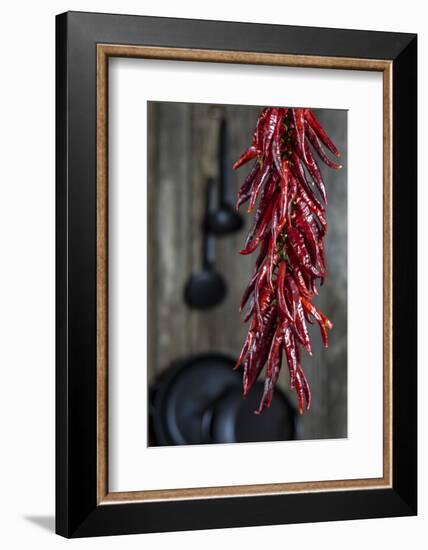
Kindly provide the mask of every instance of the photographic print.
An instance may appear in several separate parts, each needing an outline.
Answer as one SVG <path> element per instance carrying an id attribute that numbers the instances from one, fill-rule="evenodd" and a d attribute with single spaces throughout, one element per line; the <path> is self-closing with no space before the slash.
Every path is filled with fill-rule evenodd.
<path id="1" fill-rule="evenodd" d="M 188 445 L 346 438 L 347 432 L 347 111 L 343 109 L 314 109 L 304 106 L 252 106 L 148 101 L 148 111 L 148 360 L 149 446 Z"/>
<path id="2" fill-rule="evenodd" d="M 415 229 L 416 225 L 416 35 L 101 14 L 67 13 L 57 17 L 57 292 L 56 531 L 66 537 L 77 537 L 414 515 L 417 509 L 416 472 L 416 310 L 412 301 L 399 299 L 416 275 Z"/>

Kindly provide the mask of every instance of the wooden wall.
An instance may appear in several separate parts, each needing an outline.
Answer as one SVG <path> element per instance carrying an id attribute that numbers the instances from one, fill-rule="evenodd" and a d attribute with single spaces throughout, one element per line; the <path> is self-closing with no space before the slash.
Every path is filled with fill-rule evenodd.
<path id="1" fill-rule="evenodd" d="M 206 311 L 190 310 L 183 301 L 183 288 L 191 273 L 201 268 L 201 226 L 204 210 L 204 191 L 206 178 L 219 176 L 217 158 L 219 115 L 224 113 L 228 121 L 231 143 L 231 161 L 236 159 L 249 143 L 260 108 L 254 107 L 149 102 L 149 124 L 148 224 L 149 306 L 149 382 L 174 360 L 201 352 L 224 352 L 236 357 L 247 332 L 238 310 L 240 297 L 256 258 L 239 256 L 249 222 L 249 215 L 242 209 L 245 225 L 241 232 L 216 240 L 217 267 L 227 282 L 228 292 L 226 300 L 217 307 Z M 313 390 L 313 403 L 311 412 L 303 417 L 300 426 L 300 438 L 326 438 L 345 437 L 347 433 L 347 287 L 346 266 L 347 244 L 346 111 L 317 111 L 317 115 L 343 154 L 344 169 L 337 173 L 325 168 L 329 200 L 328 213 L 330 227 L 326 244 L 329 276 L 316 302 L 334 322 L 329 350 L 322 350 L 318 329 L 313 334 L 314 357 L 304 357 L 304 368 Z M 236 173 L 230 172 L 235 194 L 248 169 L 243 167 Z M 288 376 L 285 370 L 280 381 L 287 392 Z"/>

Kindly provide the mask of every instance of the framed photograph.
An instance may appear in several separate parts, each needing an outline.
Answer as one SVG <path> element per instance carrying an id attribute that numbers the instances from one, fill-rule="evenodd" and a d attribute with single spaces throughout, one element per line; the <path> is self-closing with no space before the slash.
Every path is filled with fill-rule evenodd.
<path id="1" fill-rule="evenodd" d="M 75 537 L 401 516 L 417 514 L 416 245 L 417 36 L 409 34 L 69 12 L 56 17 L 57 217 L 56 525 L 58 535 Z"/>

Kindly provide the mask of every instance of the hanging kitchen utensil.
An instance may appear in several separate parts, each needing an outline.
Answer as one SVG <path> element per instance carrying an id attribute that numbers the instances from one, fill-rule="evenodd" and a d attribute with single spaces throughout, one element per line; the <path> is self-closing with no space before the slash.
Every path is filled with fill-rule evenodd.
<path id="1" fill-rule="evenodd" d="M 235 209 L 230 180 L 231 169 L 231 164 L 229 161 L 229 135 L 227 122 L 225 116 L 220 120 L 218 153 L 219 173 L 218 208 L 209 214 L 207 221 L 209 230 L 218 236 L 230 234 L 240 230 L 243 225 L 243 220 L 240 214 Z"/>
<path id="2" fill-rule="evenodd" d="M 263 383 L 258 382 L 246 400 L 242 399 L 242 374 L 234 370 L 235 358 L 218 353 L 206 353 L 175 362 L 160 375 L 153 386 L 150 409 L 151 445 L 176 445 L 278 441 L 295 440 L 298 423 L 297 413 L 283 391 L 277 388 L 271 407 L 262 415 L 253 414 L 263 393 Z"/>
<path id="3" fill-rule="evenodd" d="M 185 287 L 184 294 L 184 298 L 189 307 L 197 309 L 209 309 L 219 304 L 224 298 L 227 292 L 227 288 L 223 278 L 219 272 L 215 270 L 215 240 L 213 234 L 209 231 L 207 221 L 214 209 L 214 181 L 210 179 L 207 183 L 206 194 L 206 208 L 203 226 L 202 253 L 202 270 L 192 274 Z"/>

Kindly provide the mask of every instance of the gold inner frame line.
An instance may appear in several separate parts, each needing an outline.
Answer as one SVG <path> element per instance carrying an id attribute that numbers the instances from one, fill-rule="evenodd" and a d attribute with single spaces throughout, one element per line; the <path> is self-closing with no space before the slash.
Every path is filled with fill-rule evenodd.
<path id="1" fill-rule="evenodd" d="M 305 492 L 389 488 L 392 484 L 392 309 L 392 62 L 383 60 L 369 60 L 354 58 L 345 58 L 194 49 L 98 44 L 97 49 L 97 167 L 96 185 L 97 189 L 97 336 L 97 503 L 102 506 L 111 503 L 234 497 Z M 109 57 L 125 57 L 170 60 L 228 63 L 353 70 L 376 71 L 383 73 L 383 294 L 383 474 L 381 478 L 281 483 L 160 490 L 147 490 L 123 492 L 109 492 L 108 485 L 108 61 Z"/>

